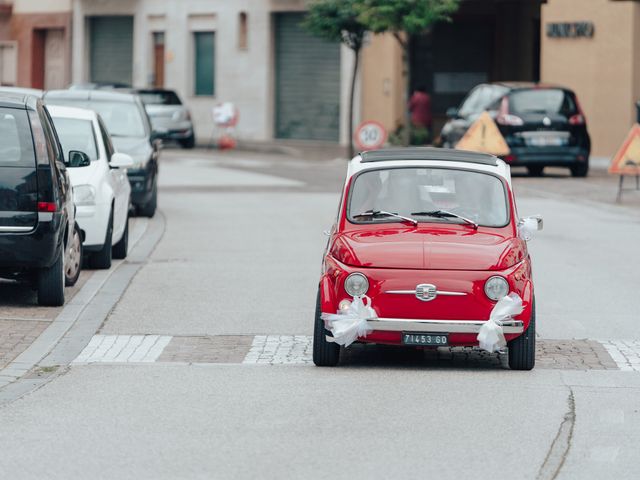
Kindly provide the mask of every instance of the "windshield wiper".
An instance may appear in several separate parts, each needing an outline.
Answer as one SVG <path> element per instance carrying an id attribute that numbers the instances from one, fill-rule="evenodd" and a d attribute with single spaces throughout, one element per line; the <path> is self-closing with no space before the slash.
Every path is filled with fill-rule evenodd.
<path id="1" fill-rule="evenodd" d="M 478 230 L 478 224 L 475 222 L 463 216 L 444 210 L 434 210 L 432 211 L 412 212 L 411 215 L 426 216 L 437 218 L 457 218 L 464 221 L 467 224 L 471 225 L 474 229 Z"/>
<path id="2" fill-rule="evenodd" d="M 418 224 L 417 220 L 412 218 L 389 212 L 380 210 L 379 211 L 370 210 L 353 216 L 353 218 L 364 217 L 389 216 L 399 218 L 403 220 L 411 223 L 415 226 L 419 225 Z"/>

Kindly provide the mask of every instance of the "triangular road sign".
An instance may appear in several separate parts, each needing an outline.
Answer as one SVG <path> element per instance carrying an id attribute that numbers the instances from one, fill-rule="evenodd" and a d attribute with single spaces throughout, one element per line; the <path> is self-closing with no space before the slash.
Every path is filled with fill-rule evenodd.
<path id="1" fill-rule="evenodd" d="M 461 139 L 456 146 L 457 149 L 487 153 L 499 156 L 509 155 L 510 150 L 505 140 L 491 116 L 485 111 L 480 116 L 470 127 Z"/>
<path id="2" fill-rule="evenodd" d="M 620 149 L 613 158 L 609 168 L 609 173 L 624 175 L 640 175 L 640 125 L 635 124 L 632 128 Z"/>

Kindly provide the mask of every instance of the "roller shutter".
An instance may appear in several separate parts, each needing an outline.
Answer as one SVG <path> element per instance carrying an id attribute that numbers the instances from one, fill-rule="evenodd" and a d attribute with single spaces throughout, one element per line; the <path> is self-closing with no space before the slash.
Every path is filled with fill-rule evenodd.
<path id="1" fill-rule="evenodd" d="M 339 138 L 340 98 L 340 44 L 319 39 L 310 35 L 299 25 L 304 17 L 299 13 L 275 14 L 275 31 L 276 53 L 275 57 L 276 83 L 276 137 L 285 139 L 325 140 L 337 142 Z"/>
<path id="2" fill-rule="evenodd" d="M 133 16 L 99 16 L 90 18 L 90 81 L 95 82 L 122 82 L 132 84 L 133 44 Z"/>

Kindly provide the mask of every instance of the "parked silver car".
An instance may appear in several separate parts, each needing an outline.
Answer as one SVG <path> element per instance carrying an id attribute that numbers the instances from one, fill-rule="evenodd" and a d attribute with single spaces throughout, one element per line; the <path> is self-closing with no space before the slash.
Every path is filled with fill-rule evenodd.
<path id="1" fill-rule="evenodd" d="M 195 144 L 194 130 L 189 110 L 184 106 L 175 91 L 163 89 L 139 89 L 135 91 L 141 98 L 152 124 L 153 130 L 159 133 L 163 140 L 175 140 L 184 148 L 193 148 Z"/>

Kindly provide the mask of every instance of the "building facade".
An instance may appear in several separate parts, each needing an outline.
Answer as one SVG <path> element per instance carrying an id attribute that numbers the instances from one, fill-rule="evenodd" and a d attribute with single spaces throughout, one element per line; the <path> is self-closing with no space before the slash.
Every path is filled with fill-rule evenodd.
<path id="1" fill-rule="evenodd" d="M 305 9 L 305 2 L 296 0 L 169 0 L 165 1 L 147 0 L 73 0 L 73 82 L 120 82 L 138 86 L 155 86 L 175 89 L 191 110 L 198 139 L 204 143 L 213 133 L 212 109 L 218 102 L 232 102 L 239 110 L 238 137 L 246 141 L 268 141 L 274 139 L 346 142 L 346 107 L 349 77 L 342 73 L 351 63 L 350 52 L 336 43 L 325 42 L 307 34 L 300 25 Z"/>
<path id="2" fill-rule="evenodd" d="M 347 142 L 348 94 L 353 56 L 348 48 L 312 37 L 300 25 L 308 0 L 0 0 L 0 84 L 52 89 L 83 82 L 117 82 L 138 87 L 158 86 L 175 89 L 191 109 L 199 142 L 206 143 L 213 133 L 212 107 L 221 102 L 234 102 L 241 116 L 235 135 L 245 142 L 284 141 Z M 435 134 L 445 121 L 447 108 L 458 105 L 470 88 L 479 82 L 519 80 L 560 84 L 576 90 L 587 118 L 595 155 L 612 155 L 635 119 L 635 102 L 640 99 L 640 0 L 463 0 L 452 22 L 435 25 L 429 33 L 411 39 L 411 87 L 425 86 L 432 96 Z M 371 35 L 362 53 L 362 62 L 357 84 L 356 121 L 378 120 L 391 132 L 402 123 L 405 100 L 400 47 L 391 35 Z"/>

